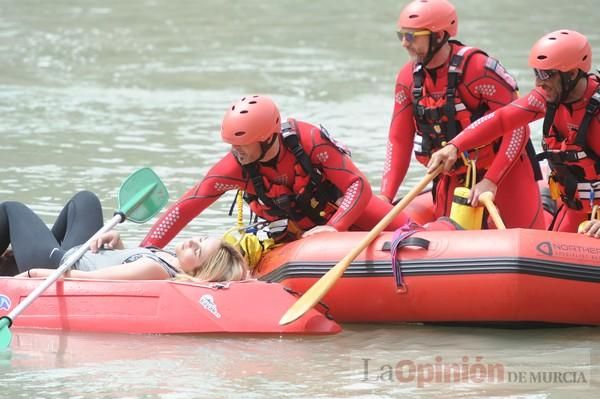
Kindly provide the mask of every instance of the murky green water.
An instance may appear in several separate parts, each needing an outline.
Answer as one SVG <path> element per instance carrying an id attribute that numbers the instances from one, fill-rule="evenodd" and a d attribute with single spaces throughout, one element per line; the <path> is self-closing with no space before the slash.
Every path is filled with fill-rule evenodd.
<path id="1" fill-rule="evenodd" d="M 110 216 L 120 182 L 137 167 L 152 166 L 164 180 L 174 199 L 192 185 L 228 148 L 218 141 L 220 122 L 228 103 L 247 93 L 268 93 L 279 103 L 283 115 L 324 124 L 335 137 L 351 147 L 356 162 L 378 188 L 393 98 L 394 77 L 407 58 L 394 35 L 395 20 L 404 2 L 385 0 L 367 3 L 354 0 L 309 2 L 283 1 L 109 1 L 0 1 L 0 200 L 20 200 L 31 204 L 49 222 L 72 193 L 83 188 L 98 192 Z M 416 381 L 386 380 L 385 367 L 407 359 L 424 369 L 439 356 L 451 363 L 469 356 L 468 364 L 504 362 L 507 370 L 538 370 L 562 364 L 589 374 L 600 370 L 594 354 L 600 347 L 600 334 L 595 328 L 521 331 L 410 326 L 350 327 L 340 336 L 315 338 L 196 337 L 18 333 L 11 359 L 0 366 L 0 397 L 80 398 L 297 397 L 484 397 L 596 397 L 594 384 L 564 385 L 553 383 L 531 386 L 518 381 L 503 381 L 436 383 L 419 387 Z M 529 46 L 545 32 L 561 28 L 577 29 L 588 35 L 595 50 L 600 51 L 600 36 L 597 28 L 600 12 L 597 0 L 498 1 L 456 0 L 460 18 L 460 39 L 496 55 L 517 78 L 524 93 L 532 87 L 532 72 L 526 67 Z M 232 197 L 228 195 L 191 224 L 182 236 L 205 232 L 220 233 L 235 222 L 226 215 Z M 129 244 L 138 243 L 150 225 L 121 227 Z M 423 168 L 414 164 L 405 188 L 422 176 Z M 527 362 L 541 358 L 543 365 Z"/>

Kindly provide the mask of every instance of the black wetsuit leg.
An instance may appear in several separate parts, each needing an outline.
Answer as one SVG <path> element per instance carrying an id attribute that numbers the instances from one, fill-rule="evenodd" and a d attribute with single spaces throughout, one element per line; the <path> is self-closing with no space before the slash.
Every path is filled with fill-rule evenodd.
<path id="1" fill-rule="evenodd" d="M 36 267 L 57 267 L 65 251 L 60 248 L 60 245 L 54 236 L 42 220 L 29 208 L 23 204 L 18 202 L 9 201 L 0 204 L 0 211 L 2 222 L 0 225 L 0 241 L 3 245 L 0 250 L 5 249 L 8 243 L 11 244 L 14 257 L 20 272 L 26 271 L 31 268 Z"/>
<path id="2" fill-rule="evenodd" d="M 61 248 L 65 250 L 78 246 L 84 243 L 103 226 L 103 219 L 102 208 L 99 200 L 95 194 L 88 191 L 81 191 L 74 196 L 65 206 L 60 213 L 51 230 L 57 241 L 61 244 Z"/>
<path id="3" fill-rule="evenodd" d="M 96 196 L 89 192 L 80 192 L 67 203 L 61 212 L 51 232 L 44 223 L 34 212 L 22 203 L 9 201 L 0 204 L 0 254 L 4 251 L 10 243 L 20 272 L 23 272 L 35 267 L 58 267 L 66 251 L 75 246 L 83 244 L 97 231 L 102 227 L 102 212 L 100 204 Z"/>

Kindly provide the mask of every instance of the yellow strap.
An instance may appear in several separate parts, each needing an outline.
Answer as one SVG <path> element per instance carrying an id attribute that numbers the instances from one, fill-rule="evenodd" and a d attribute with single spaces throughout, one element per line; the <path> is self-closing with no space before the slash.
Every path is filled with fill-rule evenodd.
<path id="1" fill-rule="evenodd" d="M 228 243 L 234 246 L 238 245 L 241 240 L 242 240 L 243 236 L 246 233 L 241 232 L 243 231 L 240 227 L 234 226 L 226 231 L 223 235 L 223 239 Z"/>
<path id="2" fill-rule="evenodd" d="M 253 234 L 245 234 L 239 243 L 239 247 L 241 250 L 248 264 L 248 267 L 251 269 L 255 268 L 260 260 L 263 253 L 263 248 L 257 236 Z"/>
<path id="3" fill-rule="evenodd" d="M 473 188 L 476 183 L 477 176 L 476 165 L 475 160 L 467 160 L 465 156 L 461 154 L 467 168 L 465 183 L 465 187 L 471 189 Z"/>
<path id="4" fill-rule="evenodd" d="M 551 199 L 556 201 L 557 200 L 561 197 L 561 194 L 560 187 L 554 175 L 551 174 L 548 179 L 548 183 Z"/>

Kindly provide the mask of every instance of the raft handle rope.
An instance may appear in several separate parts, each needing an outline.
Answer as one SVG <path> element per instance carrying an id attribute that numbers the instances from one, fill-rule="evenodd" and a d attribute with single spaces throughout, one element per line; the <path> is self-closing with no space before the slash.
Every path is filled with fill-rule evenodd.
<path id="1" fill-rule="evenodd" d="M 321 312 L 326 318 L 330 320 L 334 320 L 333 316 L 330 313 L 330 307 L 323 302 L 324 301 L 319 301 L 318 304 L 320 306 L 324 309 L 324 312 Z M 287 292 L 296 297 L 301 297 L 301 294 L 297 291 L 294 290 L 289 287 L 283 285 L 283 289 Z"/>
<path id="2" fill-rule="evenodd" d="M 473 189 L 476 183 L 477 176 L 476 163 L 476 159 L 472 159 L 468 158 L 468 154 L 465 150 L 465 152 L 461 153 L 461 157 L 464 163 L 467 168 L 465 184 L 465 187 L 469 189 Z"/>

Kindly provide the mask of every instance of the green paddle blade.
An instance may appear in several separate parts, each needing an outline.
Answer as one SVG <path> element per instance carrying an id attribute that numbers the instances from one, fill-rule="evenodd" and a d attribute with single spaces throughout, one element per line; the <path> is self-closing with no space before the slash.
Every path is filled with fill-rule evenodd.
<path id="1" fill-rule="evenodd" d="M 0 351 L 2 351 L 4 347 L 5 348 L 9 347 L 12 337 L 12 335 L 9 328 L 9 323 L 10 325 L 9 319 L 5 318 L 1 318 L 0 321 Z"/>
<path id="2" fill-rule="evenodd" d="M 168 192 L 161 180 L 151 168 L 142 168 L 130 175 L 120 188 L 118 196 L 119 211 L 126 215 L 127 219 L 137 223 L 144 223 L 150 219 L 168 203 Z"/>

